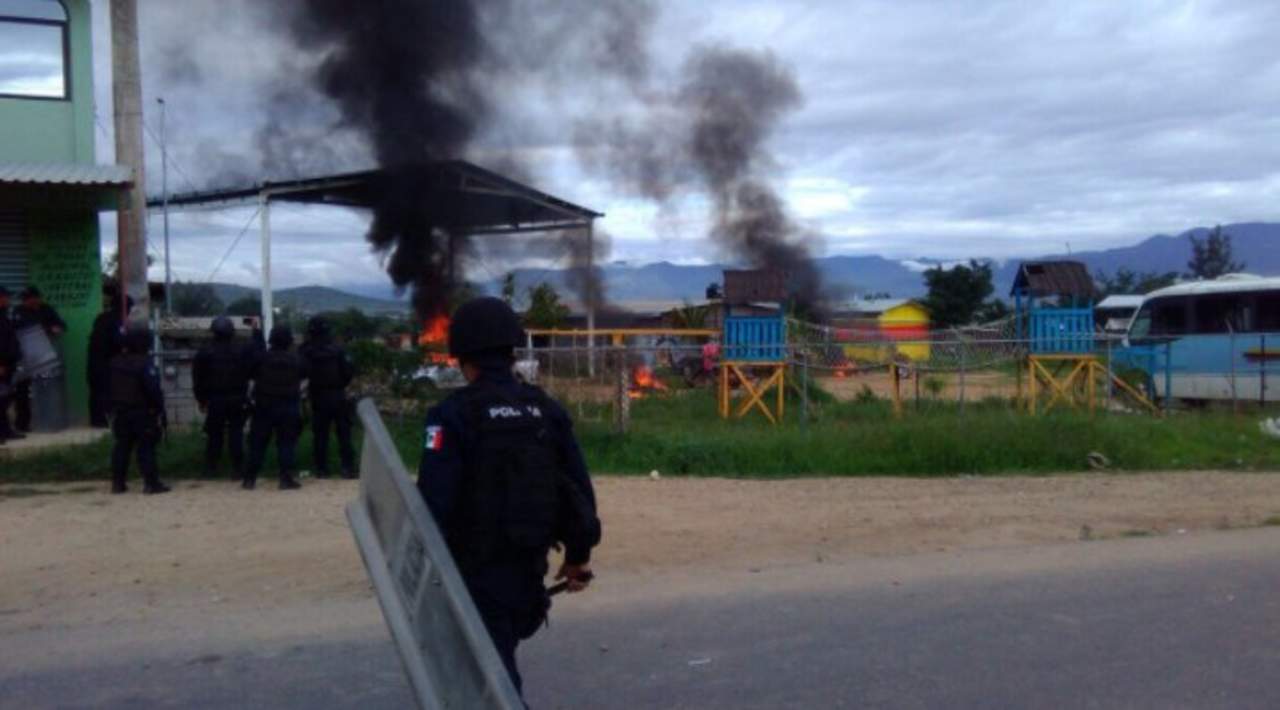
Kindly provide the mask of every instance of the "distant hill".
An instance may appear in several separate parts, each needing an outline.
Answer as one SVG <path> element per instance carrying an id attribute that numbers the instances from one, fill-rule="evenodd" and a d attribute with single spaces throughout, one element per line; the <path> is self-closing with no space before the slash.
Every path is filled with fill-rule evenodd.
<path id="1" fill-rule="evenodd" d="M 305 314 L 347 310 L 353 308 L 370 315 L 387 315 L 408 313 L 409 309 L 407 302 L 376 298 L 322 286 L 304 286 L 273 291 L 273 303 L 279 307 L 288 307 Z M 227 305 L 247 296 L 257 297 L 259 290 L 234 284 L 214 283 L 213 287 L 220 300 Z"/>
<path id="2" fill-rule="evenodd" d="M 618 263 L 603 266 L 609 299 L 617 303 L 689 300 L 693 303 L 701 299 L 708 284 L 720 282 L 726 264 L 686 265 L 659 262 L 640 266 Z M 839 298 L 858 294 L 887 293 L 895 297 L 921 297 L 925 292 L 922 273 L 899 262 L 876 256 L 833 256 L 815 260 L 825 283 Z M 1157 234 L 1133 246 L 1075 253 L 1071 255 L 1053 254 L 1038 258 L 1071 258 L 1085 263 L 1093 274 L 1110 273 L 1125 267 L 1138 271 L 1185 271 L 1191 253 L 1189 236 L 1203 237 L 1210 229 L 1201 227 L 1173 236 Z M 1263 275 L 1280 275 L 1280 224 L 1259 223 L 1223 224 L 1223 231 L 1231 235 L 1236 260 L 1245 262 L 1247 271 Z M 523 269 L 516 272 L 517 287 L 520 292 L 540 282 L 550 283 L 565 296 L 571 295 L 564 270 L 544 269 Z M 1010 290 L 1019 259 L 999 264 L 994 275 L 996 293 L 1003 296 Z M 484 286 L 495 294 L 500 287 L 496 281 Z"/>

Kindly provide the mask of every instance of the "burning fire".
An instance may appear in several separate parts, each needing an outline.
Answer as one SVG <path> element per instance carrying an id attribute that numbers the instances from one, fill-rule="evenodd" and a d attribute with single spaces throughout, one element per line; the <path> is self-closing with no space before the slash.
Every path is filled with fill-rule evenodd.
<path id="1" fill-rule="evenodd" d="M 425 350 L 427 361 L 434 364 L 453 366 L 458 364 L 456 359 L 449 356 L 447 350 L 449 325 L 450 321 L 446 315 L 440 314 L 425 323 L 419 339 L 419 345 Z"/>
<path id="2" fill-rule="evenodd" d="M 633 399 L 643 398 L 647 392 L 659 392 L 668 390 L 666 385 L 655 376 L 652 369 L 643 365 L 638 365 L 632 370 L 631 377 L 632 384 L 628 391 L 628 396 Z"/>

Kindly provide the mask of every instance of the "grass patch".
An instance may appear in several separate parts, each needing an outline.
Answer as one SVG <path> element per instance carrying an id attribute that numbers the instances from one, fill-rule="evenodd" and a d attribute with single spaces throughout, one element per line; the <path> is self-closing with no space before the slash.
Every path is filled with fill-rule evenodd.
<path id="1" fill-rule="evenodd" d="M 1154 537 L 1155 535 L 1154 531 L 1143 529 L 1129 529 L 1120 533 L 1120 537 L 1125 538 L 1141 538 Z"/>
<path id="2" fill-rule="evenodd" d="M 632 402 L 632 428 L 626 436 L 613 433 L 609 404 L 586 404 L 569 408 L 578 416 L 577 435 L 593 472 L 643 475 L 655 469 L 667 475 L 762 477 L 887 475 L 925 477 L 963 475 L 1032 475 L 1089 470 L 1087 454 L 1099 451 L 1111 461 L 1111 470 L 1177 470 L 1222 469 L 1248 471 L 1280 469 L 1280 447 L 1259 432 L 1254 419 L 1217 412 L 1182 413 L 1163 419 L 1140 415 L 1055 413 L 1035 418 L 1014 412 L 1004 400 L 969 402 L 961 414 L 953 402 L 935 402 L 895 420 L 890 405 L 882 401 L 838 402 L 822 395 L 810 397 L 811 421 L 799 422 L 799 403 L 788 398 L 788 422 L 774 428 L 756 413 L 741 420 L 720 420 L 711 391 L 682 391 Z M 0 463 L 0 481 L 18 483 L 109 479 L 111 440 L 104 441 Z M 202 469 L 203 434 L 176 431 L 158 451 L 162 477 L 173 479 L 196 477 Z M 421 416 L 389 417 L 386 422 L 411 472 L 417 466 L 421 444 Z M 310 432 L 305 432 L 298 446 L 299 468 L 312 469 Z M 276 468 L 273 446 L 261 476 L 272 477 Z M 330 445 L 331 470 L 336 470 L 336 447 Z"/>
<path id="3" fill-rule="evenodd" d="M 1267 518 L 1262 521 L 1261 526 L 1280 526 L 1280 515 L 1275 515 Z"/>

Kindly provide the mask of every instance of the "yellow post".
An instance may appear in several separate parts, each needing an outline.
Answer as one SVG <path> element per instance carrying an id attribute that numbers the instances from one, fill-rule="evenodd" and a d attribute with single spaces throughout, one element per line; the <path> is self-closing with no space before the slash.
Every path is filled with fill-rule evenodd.
<path id="1" fill-rule="evenodd" d="M 1033 416 L 1036 414 L 1037 402 L 1037 382 L 1036 361 L 1034 356 L 1028 356 L 1028 413 Z"/>
<path id="2" fill-rule="evenodd" d="M 783 420 L 785 407 L 785 379 L 786 365 L 781 363 L 778 367 L 778 376 L 777 417 L 780 423 Z"/>

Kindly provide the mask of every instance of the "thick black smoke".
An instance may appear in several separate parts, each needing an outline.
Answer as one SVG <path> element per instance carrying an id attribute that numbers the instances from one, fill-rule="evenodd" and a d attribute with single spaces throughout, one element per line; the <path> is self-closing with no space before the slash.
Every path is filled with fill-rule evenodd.
<path id="1" fill-rule="evenodd" d="M 823 294 L 820 276 L 811 259 L 808 243 L 812 238 L 791 219 L 784 204 L 768 177 L 777 167 L 767 143 L 783 118 L 801 105 L 802 96 L 793 74 L 771 54 L 712 45 L 694 50 L 683 64 L 674 88 L 664 91 L 646 87 L 635 95 L 645 111 L 624 116 L 608 115 L 581 120 L 576 127 L 575 143 L 584 166 L 607 174 L 631 191 L 664 205 L 685 191 L 697 188 L 710 196 L 713 208 L 712 237 L 735 257 L 754 267 L 785 272 L 793 300 L 810 313 L 820 313 Z"/>
<path id="2" fill-rule="evenodd" d="M 378 186 L 368 241 L 386 258 L 386 270 L 397 287 L 411 287 L 415 308 L 423 318 L 447 312 L 449 296 L 459 279 L 451 267 L 450 244 L 457 245 L 445 230 L 444 206 L 425 199 L 432 175 L 424 168 L 432 162 L 462 157 L 490 116 L 489 104 L 477 80 L 489 51 L 475 4 L 466 0 L 434 0 L 426 3 L 401 0 L 294 0 L 282 4 L 285 22 L 299 47 L 324 56 L 314 73 L 313 84 L 338 107 L 341 123 L 365 137 L 378 164 L 392 177 Z M 275 140 L 274 149 L 288 152 L 289 141 Z"/>

